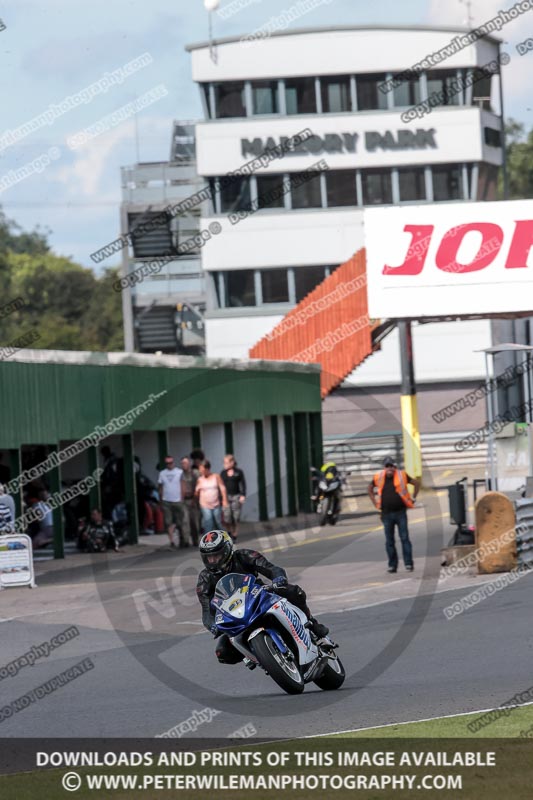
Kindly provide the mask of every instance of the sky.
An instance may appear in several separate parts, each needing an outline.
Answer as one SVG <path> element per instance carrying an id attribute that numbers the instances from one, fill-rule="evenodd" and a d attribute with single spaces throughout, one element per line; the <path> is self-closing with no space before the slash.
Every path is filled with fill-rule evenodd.
<path id="1" fill-rule="evenodd" d="M 0 52 L 1 56 L 0 89 L 3 100 L 0 128 L 0 208 L 25 229 L 48 228 L 53 251 L 92 268 L 90 254 L 120 234 L 121 168 L 139 161 L 165 161 L 169 157 L 172 119 L 193 120 L 202 118 L 198 87 L 192 82 L 190 56 L 184 45 L 207 40 L 208 15 L 201 0 L 41 0 L 9 0 L 0 6 Z M 467 7 L 461 0 L 376 0 L 326 0 L 287 27 L 294 28 L 340 24 L 369 25 L 467 24 Z M 533 127 L 533 100 L 529 83 L 533 64 L 533 50 L 519 57 L 515 45 L 533 35 L 533 9 L 504 27 L 499 35 L 512 58 L 504 73 L 505 114 L 525 124 L 527 130 Z M 249 0 L 250 4 L 229 17 L 213 12 L 214 37 L 242 35 L 252 32 L 294 4 L 295 0 Z M 139 97 L 147 104 L 137 115 L 137 138 L 133 115 L 83 144 L 71 137 Z M 511 7 L 515 0 L 472 0 L 471 9 L 474 25 L 482 24 L 501 9 Z M 49 122 L 11 144 L 4 136 L 56 104 Z M 104 78 L 105 72 L 116 77 L 100 83 L 98 94 L 85 94 L 86 102 L 59 110 L 59 103 Z M 140 59 L 134 73 L 124 76 L 121 70 L 133 60 Z M 14 170 L 26 167 L 29 174 L 15 183 Z M 116 256 L 95 269 L 119 264 Z M 220 10 L 230 5 L 231 0 L 220 0 Z"/>

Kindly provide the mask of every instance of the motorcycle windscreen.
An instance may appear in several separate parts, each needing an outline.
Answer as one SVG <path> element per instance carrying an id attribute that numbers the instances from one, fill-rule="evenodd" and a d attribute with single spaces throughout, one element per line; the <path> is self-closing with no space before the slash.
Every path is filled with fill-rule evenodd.
<path id="1" fill-rule="evenodd" d="M 223 576 L 217 583 L 215 590 L 214 597 L 222 600 L 222 601 L 226 600 L 239 590 L 245 588 L 247 592 L 249 587 L 253 584 L 254 580 L 253 576 L 234 573 L 230 573 L 230 574 Z"/>
<path id="2" fill-rule="evenodd" d="M 264 612 L 263 605 L 263 594 L 259 586 L 255 586 L 256 582 L 254 577 L 250 575 L 242 575 L 232 574 L 224 577 L 217 585 L 215 595 L 212 601 L 212 605 L 216 611 L 215 623 L 222 629 L 230 631 L 235 634 L 243 630 L 255 618 Z M 266 605 L 267 609 L 272 603 L 272 598 L 269 594 Z"/>

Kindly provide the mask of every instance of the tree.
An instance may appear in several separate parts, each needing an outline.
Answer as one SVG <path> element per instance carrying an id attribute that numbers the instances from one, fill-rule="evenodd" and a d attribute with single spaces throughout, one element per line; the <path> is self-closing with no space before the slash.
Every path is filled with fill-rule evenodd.
<path id="1" fill-rule="evenodd" d="M 80 266 L 70 259 L 53 254 L 47 240 L 47 234 L 40 231 L 24 232 L 0 211 L 0 307 L 19 297 L 25 304 L 9 315 L 0 317 L 0 343 L 8 344 L 31 330 L 38 332 L 39 338 L 31 347 L 44 349 L 95 350 L 123 349 L 121 297 L 111 286 L 118 276 L 117 270 L 108 269 L 98 278 L 91 269 Z"/>
<path id="2" fill-rule="evenodd" d="M 49 231 L 41 232 L 38 227 L 35 231 L 29 233 L 25 232 L 17 233 L 22 230 L 18 224 L 11 220 L 7 219 L 3 211 L 0 208 L 0 253 L 4 254 L 8 252 L 34 254 L 43 254 L 49 252 L 50 248 L 47 239 Z"/>
<path id="3" fill-rule="evenodd" d="M 103 350 L 114 351 L 124 350 L 122 307 L 121 294 L 113 289 L 113 284 L 119 277 L 119 269 L 107 268 L 102 274 L 93 289 L 88 307 L 83 319 L 82 331 L 89 345 L 88 349 L 99 351 Z"/>
<path id="4" fill-rule="evenodd" d="M 524 125 L 510 118 L 506 125 L 507 171 L 508 175 L 509 193 L 508 199 L 533 199 L 533 128 L 526 137 Z M 503 170 L 500 170 L 499 189 L 499 197 L 503 199 Z"/>

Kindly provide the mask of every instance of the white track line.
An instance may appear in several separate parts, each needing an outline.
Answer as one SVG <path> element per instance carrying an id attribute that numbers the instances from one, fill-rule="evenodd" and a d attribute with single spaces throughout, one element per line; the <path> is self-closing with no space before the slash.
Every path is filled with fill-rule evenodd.
<path id="1" fill-rule="evenodd" d="M 13 621 L 24 618 L 65 612 L 70 610 L 93 609 L 94 611 L 95 606 L 94 601 L 90 603 L 76 606 L 71 606 L 27 613 L 6 618 L 0 618 L 0 623 Z M 100 604 L 104 605 L 108 603 L 126 599 L 131 599 L 134 593 L 128 593 L 130 594 L 114 597 L 107 600 L 99 600 Z"/>
<path id="2" fill-rule="evenodd" d="M 313 602 L 324 600 L 328 600 L 351 595 L 366 591 L 369 591 L 373 589 L 380 588 L 383 586 L 395 586 L 400 583 L 414 580 L 411 578 L 404 578 L 406 579 L 401 579 L 394 582 L 386 583 L 388 582 L 380 582 L 379 587 L 375 584 L 346 592 L 341 593 L 333 595 L 321 596 L 313 598 Z"/>
<path id="3" fill-rule="evenodd" d="M 493 579 L 487 575 L 485 580 L 478 581 L 464 585 L 439 589 L 438 586 L 432 590 L 419 592 L 420 590 L 414 594 L 402 596 L 396 596 L 391 598 L 378 601 L 374 603 L 363 604 L 355 606 L 338 609 L 319 609 L 317 613 L 324 614 L 333 614 L 349 612 L 381 605 L 393 602 L 398 602 L 424 596 L 430 596 L 434 597 L 447 592 L 465 590 L 469 588 L 482 585 L 487 582 Z M 395 586 L 397 583 L 391 583 L 390 586 Z M 314 600 L 311 595 L 311 601 L 314 602 Z"/>
<path id="4" fill-rule="evenodd" d="M 0 618 L 0 624 L 25 618 L 72 611 L 73 610 L 90 609 L 94 609 L 94 603 L 92 603 L 76 606 L 71 606 L 27 613 L 6 618 Z M 419 591 L 415 594 L 381 600 L 377 602 L 339 609 L 324 610 L 319 613 L 326 614 L 331 614 L 342 613 L 376 606 L 392 602 L 398 602 L 402 600 L 408 600 L 419 596 Z M 450 587 L 446 589 L 422 592 L 420 596 L 433 595 L 451 591 L 457 591 L 475 586 L 486 581 L 477 581 L 466 586 L 454 587 Z M 101 605 L 133 598 L 134 592 L 129 594 L 103 600 L 99 601 Z M 393 587 L 404 581 L 411 580 L 413 578 L 408 578 L 387 584 L 383 584 Z M 374 587 L 368 587 L 363 591 L 367 591 Z M 187 621 L 179 624 L 190 624 Z M 487 581 L 492 579 L 487 575 Z M 316 597 L 313 602 L 318 601 Z M 333 599 L 336 595 L 331 596 Z"/>
<path id="5" fill-rule="evenodd" d="M 368 731 L 392 727 L 439 720 L 465 716 L 470 716 L 476 714 L 482 714 L 497 710 L 504 708 L 503 706 L 452 714 L 444 715 L 436 717 L 413 720 L 401 722 L 397 722 L 360 728 L 332 732 L 324 734 L 314 734 L 302 737 L 300 738 L 316 738 L 340 735 L 363 731 Z M 505 709 L 516 708 L 521 708 L 527 706 L 533 705 L 533 701 L 514 705 L 506 705 Z"/>

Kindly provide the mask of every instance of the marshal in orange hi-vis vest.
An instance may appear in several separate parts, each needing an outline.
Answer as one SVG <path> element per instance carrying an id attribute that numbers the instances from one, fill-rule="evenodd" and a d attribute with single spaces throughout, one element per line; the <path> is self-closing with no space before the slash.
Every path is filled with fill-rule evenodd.
<path id="1" fill-rule="evenodd" d="M 394 474 L 394 485 L 397 493 L 401 498 L 405 506 L 409 508 L 413 508 L 414 504 L 413 500 L 408 490 L 407 483 L 407 476 L 406 471 L 395 469 Z M 383 489 L 386 477 L 386 471 L 385 469 L 374 474 L 374 484 L 378 491 L 377 507 L 380 509 Z"/>

